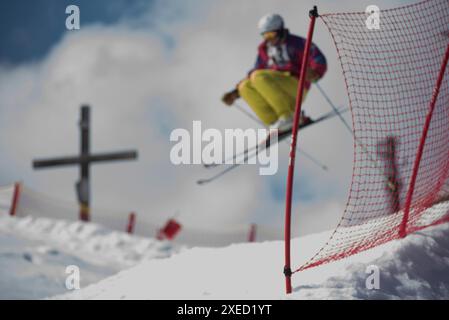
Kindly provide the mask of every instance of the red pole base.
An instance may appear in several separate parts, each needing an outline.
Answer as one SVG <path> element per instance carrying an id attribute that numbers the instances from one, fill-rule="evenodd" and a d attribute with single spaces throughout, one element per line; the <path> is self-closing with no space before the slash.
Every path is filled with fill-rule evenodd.
<path id="1" fill-rule="evenodd" d="M 292 289 L 291 276 L 287 276 L 285 277 L 286 289 L 286 294 L 290 294 L 292 293 Z"/>
<path id="2" fill-rule="evenodd" d="M 90 211 L 88 207 L 84 205 L 80 205 L 80 212 L 79 219 L 84 222 L 89 222 L 90 220 Z"/>
<path id="3" fill-rule="evenodd" d="M 132 234 L 134 233 L 135 221 L 136 216 L 134 212 L 130 213 L 128 222 L 127 231 L 128 234 Z"/>

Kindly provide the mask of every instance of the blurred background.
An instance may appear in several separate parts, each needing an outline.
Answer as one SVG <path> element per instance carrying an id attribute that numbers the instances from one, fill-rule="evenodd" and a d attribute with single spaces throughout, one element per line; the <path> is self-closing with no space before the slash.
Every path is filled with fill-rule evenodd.
<path id="1" fill-rule="evenodd" d="M 265 0 L 252 1 L 170 0 L 94 0 L 45 0 L 33 1 L 18 0 L 0 2 L 0 186 L 22 181 L 29 188 L 74 209 L 72 219 L 77 219 L 74 183 L 78 178 L 78 167 L 71 167 L 41 171 L 33 171 L 32 159 L 77 154 L 79 147 L 78 110 L 83 103 L 91 105 L 92 129 L 91 150 L 97 152 L 136 148 L 139 152 L 139 161 L 92 165 L 92 217 L 94 221 L 117 221 L 118 228 L 131 210 L 138 213 L 136 233 L 152 237 L 156 227 L 175 215 L 187 232 L 184 236 L 186 242 L 203 237 L 203 245 L 218 245 L 246 240 L 246 236 L 236 237 L 234 232 L 245 235 L 246 228 L 253 223 L 268 231 L 259 235 L 258 240 L 282 238 L 286 176 L 288 161 L 288 144 L 279 144 L 279 172 L 273 176 L 259 176 L 258 165 L 246 165 L 206 186 L 198 186 L 195 181 L 213 174 L 199 165 L 174 166 L 170 161 L 170 132 L 177 128 L 191 129 L 193 120 L 201 120 L 204 128 L 254 128 L 255 124 L 236 109 L 225 107 L 220 100 L 223 93 L 233 88 L 253 66 L 261 39 L 256 26 L 260 16 L 273 12 L 282 14 L 291 33 L 305 37 L 309 21 L 307 12 L 316 4 L 320 12 L 365 11 L 366 6 L 374 4 L 383 9 L 407 4 L 415 1 L 307 1 Z M 298 235 L 331 229 L 337 224 L 345 207 L 352 174 L 353 148 L 352 138 L 339 120 L 335 118 L 300 132 L 299 146 L 328 166 L 330 170 L 324 171 L 299 154 L 295 175 L 293 232 Z M 333 42 L 324 24 L 318 20 L 313 41 L 327 56 L 328 71 L 320 84 L 337 106 L 349 106 L 344 81 Z M 310 116 L 315 117 L 331 110 L 317 89 L 312 87 L 303 108 Z M 81 17 L 81 30 L 66 30 L 66 6 L 79 5 Z M 344 118 L 351 124 L 351 116 L 348 112 Z"/>

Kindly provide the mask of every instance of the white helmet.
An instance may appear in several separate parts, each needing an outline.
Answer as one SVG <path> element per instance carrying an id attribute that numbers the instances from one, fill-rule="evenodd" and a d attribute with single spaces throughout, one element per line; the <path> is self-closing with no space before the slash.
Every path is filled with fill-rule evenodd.
<path id="1" fill-rule="evenodd" d="M 260 19 L 258 25 L 258 30 L 259 28 L 261 34 L 267 32 L 280 30 L 284 28 L 284 21 L 282 17 L 278 14 L 267 14 Z"/>

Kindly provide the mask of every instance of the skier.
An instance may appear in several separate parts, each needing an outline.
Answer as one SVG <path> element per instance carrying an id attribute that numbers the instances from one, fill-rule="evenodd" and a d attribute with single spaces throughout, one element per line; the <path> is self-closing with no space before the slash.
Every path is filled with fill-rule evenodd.
<path id="1" fill-rule="evenodd" d="M 221 100 L 230 107 L 237 98 L 242 97 L 266 126 L 281 131 L 290 131 L 293 125 L 293 117 L 296 99 L 300 66 L 306 42 L 304 38 L 290 34 L 289 30 L 285 28 L 283 18 L 277 14 L 268 14 L 261 18 L 257 26 L 264 40 L 259 46 L 255 67 L 249 72 L 247 77 L 238 83 L 235 89 L 225 94 Z M 303 101 L 312 83 L 323 77 L 327 69 L 326 58 L 316 46 L 311 45 L 309 64 L 307 70 Z M 300 125 L 310 120 L 306 115 L 301 115 Z"/>

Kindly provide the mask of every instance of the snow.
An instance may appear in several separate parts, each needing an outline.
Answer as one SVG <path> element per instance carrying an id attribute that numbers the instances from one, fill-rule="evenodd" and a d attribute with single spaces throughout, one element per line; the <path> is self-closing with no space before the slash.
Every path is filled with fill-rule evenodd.
<path id="1" fill-rule="evenodd" d="M 68 274 L 65 273 L 67 265 L 75 265 L 79 267 L 81 276 L 81 287 L 97 282 L 124 269 L 150 259 L 158 259 L 167 257 L 183 248 L 174 246 L 167 242 L 162 242 L 152 239 L 133 236 L 120 232 L 112 231 L 98 225 L 43 218 L 11 218 L 0 213 L 0 271 L 0 299 L 39 299 L 67 292 L 65 282 Z"/>
<path id="2" fill-rule="evenodd" d="M 0 299 L 38 299 L 42 298 L 65 299 L 449 299 L 449 223 L 430 228 L 342 260 L 306 270 L 293 275 L 293 295 L 284 294 L 283 259 L 284 245 L 282 241 L 272 241 L 235 244 L 220 248 L 182 247 L 148 238 L 137 237 L 111 230 L 95 224 L 43 218 L 11 218 L 0 207 L 0 293 Z M 308 261 L 328 239 L 331 231 L 295 238 L 292 242 L 292 257 L 293 267 L 297 267 Z M 66 269 L 70 264 L 80 267 L 81 290 L 70 291 L 65 287 Z M 379 289 L 368 289 L 366 283 L 372 273 L 373 266 L 379 270 Z"/>
<path id="3" fill-rule="evenodd" d="M 449 299 L 449 293 L 449 224 L 443 224 L 409 236 L 401 240 L 394 241 L 343 260 L 297 273 L 293 276 L 294 293 L 288 296 L 284 294 L 283 261 L 283 243 L 279 241 L 249 244 L 237 244 L 224 248 L 193 248 L 164 259 L 147 261 L 83 289 L 55 297 L 59 299 L 418 299 Z M 298 265 L 307 260 L 330 234 L 325 232 L 296 239 L 292 242 L 293 254 L 293 262 Z M 379 271 L 379 289 L 368 289 L 366 283 L 372 272 L 366 273 L 369 266 L 376 266 Z"/>

